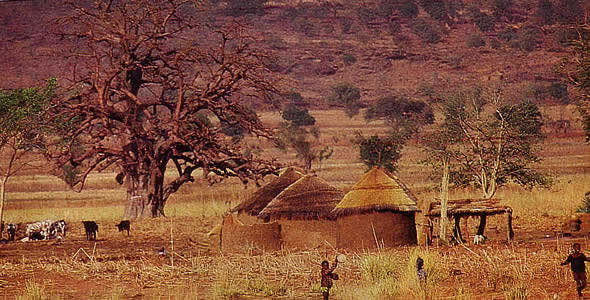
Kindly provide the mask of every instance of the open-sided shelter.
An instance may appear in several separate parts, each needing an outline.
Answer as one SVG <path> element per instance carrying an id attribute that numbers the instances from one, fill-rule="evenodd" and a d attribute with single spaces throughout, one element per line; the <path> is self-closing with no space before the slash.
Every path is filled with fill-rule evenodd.
<path id="1" fill-rule="evenodd" d="M 476 235 L 484 235 L 488 215 L 489 216 L 504 214 L 506 215 L 506 232 L 508 240 L 512 240 L 514 236 L 514 232 L 512 226 L 512 208 L 500 204 L 499 200 L 495 199 L 459 199 L 448 201 L 447 207 L 447 216 L 454 219 L 454 223 L 453 236 L 456 241 L 460 242 L 464 241 L 460 225 L 461 218 L 476 217 L 480 217 L 480 222 L 477 230 Z M 428 210 L 424 215 L 431 220 L 436 218 L 440 218 L 441 212 L 441 202 L 438 200 L 430 203 Z"/>
<path id="2" fill-rule="evenodd" d="M 262 210 L 281 192 L 286 188 L 304 176 L 301 172 L 297 171 L 295 167 L 288 167 L 279 176 L 266 185 L 259 189 L 247 199 L 235 207 L 229 212 L 237 213 L 238 219 L 245 224 L 249 224 L 260 223 L 261 220 L 257 217 Z"/>
<path id="3" fill-rule="evenodd" d="M 377 167 L 374 167 L 360 178 L 360 179 L 336 206 L 330 216 L 336 220 L 338 229 L 337 248 L 363 248 L 388 247 L 400 245 L 415 244 L 416 240 L 415 213 L 417 209 L 415 197 L 405 185 L 396 177 Z"/>
<path id="4" fill-rule="evenodd" d="M 329 214 L 344 195 L 342 191 L 332 186 L 322 179 L 314 175 L 307 175 L 298 180 L 284 190 L 278 195 L 260 212 L 259 217 L 270 222 L 275 221 L 281 225 L 281 239 L 285 248 L 312 248 L 331 245 L 334 246 L 336 241 L 336 229 L 335 222 L 329 219 Z"/>

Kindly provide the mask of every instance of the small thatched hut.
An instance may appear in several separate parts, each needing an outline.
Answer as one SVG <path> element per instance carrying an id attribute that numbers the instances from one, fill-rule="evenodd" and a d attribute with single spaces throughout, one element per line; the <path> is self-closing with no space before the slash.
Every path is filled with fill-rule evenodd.
<path id="1" fill-rule="evenodd" d="M 336 206 L 331 213 L 331 217 L 336 219 L 338 229 L 337 248 L 359 248 L 386 247 L 416 243 L 415 213 L 417 210 L 415 197 L 400 180 L 379 168 L 375 167 L 361 177 L 361 178 Z"/>
<path id="2" fill-rule="evenodd" d="M 255 193 L 230 211 L 232 213 L 237 213 L 238 219 L 245 224 L 249 224 L 260 223 L 261 220 L 256 216 L 281 192 L 286 188 L 304 176 L 303 174 L 292 167 L 289 167 L 282 172 L 279 176 L 269 183 L 256 191 Z"/>
<path id="3" fill-rule="evenodd" d="M 284 247 L 291 248 L 313 248 L 321 246 L 329 246 L 325 244 L 327 243 L 334 246 L 336 241 L 336 227 L 334 221 L 329 220 L 328 216 L 335 206 L 343 197 L 343 192 L 332 186 L 322 179 L 314 175 L 307 175 L 294 183 L 284 190 L 271 201 L 260 213 L 259 217 L 267 221 L 275 221 L 281 225 L 281 238 Z"/>

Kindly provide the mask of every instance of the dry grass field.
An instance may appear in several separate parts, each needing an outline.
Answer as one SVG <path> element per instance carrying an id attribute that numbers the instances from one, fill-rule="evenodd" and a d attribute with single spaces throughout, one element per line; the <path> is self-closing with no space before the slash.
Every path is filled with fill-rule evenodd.
<path id="1" fill-rule="evenodd" d="M 578 127 L 569 134 L 549 137 L 543 147 L 543 161 L 539 167 L 553 175 L 554 185 L 549 189 L 526 190 L 512 185 L 501 188 L 496 196 L 514 209 L 516 239 L 507 245 L 501 217 L 491 217 L 487 230 L 490 238 L 485 245 L 410 247 L 353 252 L 342 249 L 301 249 L 271 253 L 259 253 L 253 250 L 243 254 L 210 255 L 204 235 L 221 219 L 224 212 L 244 199 L 255 190 L 254 186 L 245 187 L 235 180 L 209 187 L 202 178 L 185 186 L 170 199 L 166 207 L 167 218 L 132 221 L 130 237 L 115 228 L 122 217 L 125 192 L 114 180 L 114 173 L 93 174 L 83 192 L 72 192 L 56 178 L 38 169 L 12 179 L 8 185 L 6 220 L 10 222 L 28 222 L 46 219 L 65 219 L 71 228 L 63 241 L 16 242 L 0 245 L 0 299 L 262 299 L 266 298 L 319 299 L 319 262 L 343 252 L 350 258 L 337 269 L 340 277 L 333 290 L 333 299 L 540 299 L 570 299 L 575 293 L 568 267 L 559 267 L 573 240 L 581 241 L 583 249 L 590 249 L 588 236 L 562 238 L 557 235 L 563 223 L 579 205 L 584 193 L 590 189 L 590 146 L 584 144 Z M 340 111 L 314 111 L 325 143 L 335 146 L 335 155 L 316 169 L 317 174 L 339 188 L 347 191 L 366 169 L 357 159 L 358 151 L 350 142 L 355 130 L 361 129 L 365 132 L 384 132 L 385 126 L 378 123 L 366 124 L 361 118 L 349 119 Z M 418 163 L 422 154 L 419 148 L 409 145 L 400 162 L 398 176 L 421 198 L 436 197 L 436 184 L 428 179 L 429 169 Z M 422 288 L 415 279 L 414 262 L 418 255 L 424 258 L 430 275 L 428 285 Z M 86 241 L 82 220 L 94 220 L 99 224 L 98 241 Z M 265 155 L 278 156 L 281 161 L 295 163 L 294 154 L 280 152 L 264 145 Z M 451 192 L 451 198 L 478 197 L 477 189 L 456 189 Z M 272 127 L 280 119 L 276 113 L 264 113 L 261 118 Z M 167 255 L 158 255 L 160 248 L 166 248 Z M 471 220 L 472 234 L 478 222 Z"/>

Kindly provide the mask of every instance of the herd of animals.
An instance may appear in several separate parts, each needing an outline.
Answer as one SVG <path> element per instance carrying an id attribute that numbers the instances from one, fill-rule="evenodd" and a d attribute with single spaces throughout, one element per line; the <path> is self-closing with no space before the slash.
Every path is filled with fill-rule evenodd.
<path id="1" fill-rule="evenodd" d="M 22 242 L 42 240 L 50 240 L 55 239 L 60 240 L 65 238 L 68 227 L 68 223 L 64 220 L 55 221 L 51 220 L 46 220 L 25 224 L 19 224 L 9 223 L 5 225 L 3 221 L 0 225 L 0 232 L 4 233 L 5 228 L 6 229 L 7 239 L 0 240 L 0 243 L 6 243 L 15 241 L 17 239 L 17 233 L 21 233 L 18 238 Z M 96 240 L 99 226 L 95 221 L 83 221 L 84 228 L 87 240 Z M 124 220 L 114 226 L 118 227 L 119 232 L 126 231 L 128 236 L 130 231 L 130 220 Z"/>

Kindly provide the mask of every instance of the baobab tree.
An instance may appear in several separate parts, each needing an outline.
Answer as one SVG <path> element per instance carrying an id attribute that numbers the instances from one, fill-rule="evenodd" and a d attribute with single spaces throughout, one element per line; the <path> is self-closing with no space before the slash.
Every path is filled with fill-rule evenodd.
<path id="1" fill-rule="evenodd" d="M 52 117 L 60 120 L 59 139 L 49 146 L 47 155 L 55 164 L 57 173 L 77 190 L 81 190 L 89 174 L 94 171 L 116 170 L 116 180 L 127 188 L 127 205 L 124 217 L 163 216 L 166 200 L 185 183 L 194 181 L 194 173 L 199 169 L 212 185 L 228 177 L 237 177 L 244 183 L 255 181 L 277 170 L 274 160 L 260 158 L 224 133 L 226 126 L 239 127 L 247 134 L 260 138 L 269 138 L 272 133 L 263 126 L 256 113 L 248 107 L 254 101 L 272 101 L 277 82 L 263 62 L 268 60 L 263 51 L 254 47 L 253 40 L 239 24 L 218 25 L 204 24 L 204 9 L 198 1 L 176 0 L 144 0 L 132 1 L 96 0 L 90 7 L 70 1 L 73 13 L 61 20 L 61 35 L 72 43 L 72 59 L 77 62 L 73 73 L 72 84 L 53 104 Z M 164 180 L 168 166 L 175 170 L 174 177 Z"/>

